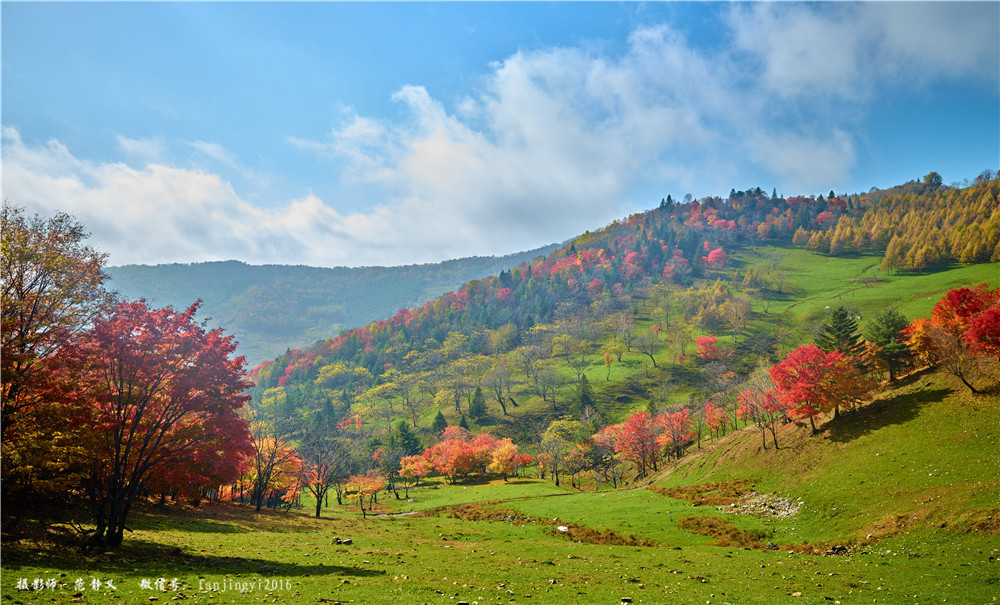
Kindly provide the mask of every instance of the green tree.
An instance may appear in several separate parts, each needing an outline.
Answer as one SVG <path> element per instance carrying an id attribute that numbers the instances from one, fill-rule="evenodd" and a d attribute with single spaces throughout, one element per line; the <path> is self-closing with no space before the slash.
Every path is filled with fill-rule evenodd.
<path id="1" fill-rule="evenodd" d="M 829 321 L 823 327 L 815 342 L 818 347 L 827 353 L 837 350 L 846 355 L 852 357 L 858 357 L 863 349 L 857 329 L 857 323 L 852 313 L 842 306 L 834 310 Z"/>
<path id="2" fill-rule="evenodd" d="M 909 326 L 909 320 L 895 309 L 891 308 L 882 308 L 867 325 L 865 332 L 867 339 L 878 347 L 874 356 L 887 366 L 891 382 L 896 379 L 896 372 L 907 365 L 912 357 L 912 353 L 905 343 L 906 339 L 902 332 Z"/>
<path id="3" fill-rule="evenodd" d="M 421 454 L 423 450 L 420 440 L 411 430 L 405 421 L 401 421 L 397 424 L 394 435 L 396 443 L 398 444 L 403 456 L 409 456 Z"/>
<path id="4" fill-rule="evenodd" d="M 440 410 L 439 410 L 432 424 L 432 431 L 435 435 L 439 435 L 448 427 L 448 423 Z"/>
<path id="5" fill-rule="evenodd" d="M 469 405 L 469 414 L 473 419 L 478 421 L 487 415 L 487 407 L 485 397 L 481 387 L 477 386 Z"/>

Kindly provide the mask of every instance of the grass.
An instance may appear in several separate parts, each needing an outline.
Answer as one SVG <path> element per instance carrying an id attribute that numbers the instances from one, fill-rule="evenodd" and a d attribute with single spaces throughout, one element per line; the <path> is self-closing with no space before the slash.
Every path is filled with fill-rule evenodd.
<path id="1" fill-rule="evenodd" d="M 804 338 L 812 337 L 808 330 L 826 320 L 826 306 L 834 308 L 843 305 L 859 311 L 863 320 L 885 307 L 894 307 L 906 317 L 912 318 L 929 316 L 931 310 L 944 293 L 953 288 L 987 283 L 995 287 L 1000 286 L 1000 271 L 997 264 L 958 265 L 946 270 L 924 273 L 895 273 L 879 269 L 882 257 L 874 254 L 839 257 L 831 257 L 792 247 L 787 248 L 759 247 L 757 254 L 744 253 L 736 255 L 745 265 L 757 265 L 766 254 L 775 253 L 783 255 L 782 266 L 790 278 L 785 288 L 786 294 L 770 306 L 769 314 L 786 315 L 786 325 L 799 326 Z M 868 285 L 856 280 L 877 276 L 879 282 Z"/>

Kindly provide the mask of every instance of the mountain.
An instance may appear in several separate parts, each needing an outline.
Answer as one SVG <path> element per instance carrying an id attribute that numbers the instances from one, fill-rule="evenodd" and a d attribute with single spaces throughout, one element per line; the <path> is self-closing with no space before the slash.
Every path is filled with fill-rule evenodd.
<path id="1" fill-rule="evenodd" d="M 775 363 L 784 352 L 812 339 L 834 308 L 846 306 L 865 328 L 868 316 L 892 306 L 911 319 L 927 315 L 939 295 L 955 287 L 997 281 L 996 263 L 1000 258 L 1000 178 L 960 189 L 919 182 L 868 194 L 780 197 L 757 188 L 680 204 L 665 198 L 659 207 L 582 235 L 558 249 L 489 278 L 475 280 L 432 301 L 289 352 L 255 369 L 254 404 L 280 406 L 282 415 L 304 417 L 321 410 L 338 422 L 351 415 L 380 426 L 406 418 L 425 430 L 440 409 L 453 424 L 466 412 L 477 387 L 485 393 L 491 410 L 477 423 L 503 436 L 529 440 L 541 433 L 532 422 L 562 415 L 585 416 L 582 377 L 593 387 L 594 410 L 609 419 L 640 406 L 658 407 L 699 404 L 721 393 L 730 411 L 736 410 L 731 388 L 743 382 L 758 365 Z"/>
<path id="2" fill-rule="evenodd" d="M 209 318 L 210 325 L 223 327 L 240 342 L 238 353 L 246 356 L 251 366 L 284 353 L 290 347 L 304 346 L 317 340 L 392 315 L 401 308 L 418 306 L 459 287 L 471 280 L 493 275 L 556 249 L 555 244 L 538 249 L 499 257 L 472 257 L 431 264 L 388 267 L 334 268 L 276 265 L 253 266 L 237 261 L 179 264 L 114 266 L 107 269 L 110 280 L 109 287 L 129 299 L 144 298 L 157 305 L 184 309 L 200 298 L 204 302 L 199 316 Z"/>

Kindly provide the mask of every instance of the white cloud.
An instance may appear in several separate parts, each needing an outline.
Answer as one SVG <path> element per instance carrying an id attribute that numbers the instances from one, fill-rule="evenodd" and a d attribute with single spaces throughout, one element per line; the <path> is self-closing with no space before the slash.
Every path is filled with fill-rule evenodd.
<path id="1" fill-rule="evenodd" d="M 492 65 L 478 92 L 459 101 L 453 111 L 416 84 L 403 87 L 392 97 L 409 109 L 410 121 L 389 122 L 355 114 L 324 141 L 294 141 L 298 145 L 344 161 L 352 181 L 384 184 L 391 201 L 390 210 L 435 216 L 474 241 L 520 243 L 549 234 L 549 239 L 558 239 L 601 224 L 636 208 L 626 196 L 639 178 L 654 175 L 707 194 L 727 190 L 745 174 L 748 162 L 768 169 L 781 181 L 778 186 L 826 187 L 842 185 L 853 163 L 855 147 L 848 132 L 834 122 L 802 135 L 794 121 L 784 121 L 771 103 L 773 96 L 745 73 L 747 66 L 734 56 L 697 50 L 669 26 L 660 25 L 633 30 L 626 52 L 614 58 L 579 48 L 558 48 L 518 53 Z"/>
<path id="2" fill-rule="evenodd" d="M 820 183 L 837 183 L 852 168 L 855 155 L 854 147 L 849 136 L 843 131 L 835 129 L 831 136 L 822 138 L 788 133 L 774 135 L 763 133 L 756 139 L 756 154 L 752 159 L 763 165 L 781 177 L 783 184 L 793 192 L 808 193 Z"/>
<path id="3" fill-rule="evenodd" d="M 391 210 L 378 208 L 366 213 L 341 215 L 314 195 L 307 195 L 273 210 L 260 209 L 241 198 L 223 178 L 206 171 L 151 164 L 140 170 L 121 163 L 96 163 L 77 158 L 64 145 L 54 140 L 41 145 L 27 145 L 16 128 L 3 128 L 3 188 L 5 200 L 46 216 L 62 210 L 76 216 L 92 234 L 91 244 L 108 253 L 110 264 L 182 262 L 234 259 L 263 264 L 272 263 L 305 264 L 322 266 L 415 263 L 467 255 L 468 238 L 457 239 L 452 235 L 470 231 L 467 226 L 451 226 L 437 207 L 410 201 Z"/>
<path id="4" fill-rule="evenodd" d="M 198 140 L 187 144 L 198 153 L 216 162 L 220 165 L 234 171 L 258 187 L 265 187 L 269 185 L 270 179 L 266 176 L 248 168 L 241 164 L 237 158 L 220 144 Z"/>
<path id="5" fill-rule="evenodd" d="M 912 83 L 924 83 L 942 78 L 975 77 L 995 82 L 1000 57 L 1000 42 L 997 38 L 1000 9 L 996 3 L 962 2 L 873 2 L 808 5 L 763 2 L 735 6 L 729 15 L 728 24 L 732 28 L 735 47 L 756 61 L 766 88 L 784 98 L 831 97 L 837 101 L 856 101 L 865 99 L 880 87 Z"/>
<path id="6" fill-rule="evenodd" d="M 627 198 L 642 178 L 702 194 L 725 192 L 732 186 L 771 185 L 790 193 L 843 188 L 856 165 L 860 134 L 855 117 L 879 89 L 954 77 L 997 77 L 996 24 L 980 17 L 997 6 L 880 3 L 799 5 L 760 3 L 733 7 L 716 46 L 697 48 L 665 24 L 636 28 L 623 52 L 615 57 L 589 48 L 554 48 L 518 53 L 492 64 L 476 89 L 450 107 L 417 84 L 400 87 L 393 98 L 407 109 L 407 119 L 392 122 L 342 108 L 343 122 L 321 141 L 290 137 L 291 144 L 323 156 L 346 183 L 363 185 L 384 194 L 378 205 L 364 212 L 343 215 L 314 194 L 288 195 L 285 204 L 267 211 L 247 202 L 219 173 L 260 179 L 220 144 L 203 141 L 186 143 L 195 152 L 185 168 L 166 164 L 162 140 L 117 138 L 126 157 L 145 160 L 144 169 L 79 159 L 57 140 L 40 145 L 25 145 L 16 129 L 3 129 L 3 189 L 9 200 L 43 212 L 71 211 L 94 232 L 95 243 L 112 254 L 112 262 L 180 262 L 235 258 L 258 263 L 299 263 L 319 265 L 397 264 L 527 249 L 598 227 L 637 208 Z M 757 166 L 769 172 L 777 182 L 743 182 Z M 638 203 L 650 207 L 658 197 Z"/>

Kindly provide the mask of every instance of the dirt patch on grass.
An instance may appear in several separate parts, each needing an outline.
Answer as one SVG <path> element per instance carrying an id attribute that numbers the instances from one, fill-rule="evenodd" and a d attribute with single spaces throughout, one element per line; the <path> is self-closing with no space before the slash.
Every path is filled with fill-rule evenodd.
<path id="1" fill-rule="evenodd" d="M 991 536 L 1000 535 L 1000 509 L 985 508 L 953 513 L 937 526 L 941 528 L 968 534 L 983 534 Z"/>
<path id="2" fill-rule="evenodd" d="M 441 512 L 449 517 L 467 521 L 498 521 L 519 524 L 533 524 L 550 526 L 548 533 L 570 539 L 574 541 L 592 544 L 649 547 L 658 546 L 655 542 L 633 536 L 623 536 L 610 529 L 599 530 L 572 523 L 567 523 L 556 520 L 542 519 L 530 516 L 510 508 L 501 507 L 487 503 L 480 504 L 465 504 L 448 507 Z"/>
<path id="3" fill-rule="evenodd" d="M 867 526 L 858 532 L 860 534 L 866 534 L 866 540 L 874 539 L 879 540 L 900 534 L 914 527 L 929 517 L 933 511 L 929 508 L 925 508 L 916 510 L 908 514 L 890 514 Z"/>
<path id="4" fill-rule="evenodd" d="M 574 541 L 591 544 L 645 547 L 656 547 L 656 543 L 642 538 L 638 538 L 633 535 L 623 536 L 610 529 L 598 530 L 570 523 L 549 530 L 549 533 L 561 535 Z"/>
<path id="5" fill-rule="evenodd" d="M 747 481 L 740 480 L 727 482 L 717 482 L 681 487 L 666 488 L 662 487 L 651 487 L 650 490 L 665 496 L 686 501 L 698 506 L 704 505 L 711 506 L 726 506 L 737 503 L 743 498 L 753 493 Z"/>
<path id="6" fill-rule="evenodd" d="M 701 516 L 689 516 L 679 520 L 677 527 L 702 535 L 716 539 L 715 546 L 736 547 L 764 548 L 767 534 L 759 530 L 741 530 L 725 520 L 717 517 Z"/>
<path id="7" fill-rule="evenodd" d="M 514 523 L 553 523 L 534 518 L 509 508 L 499 507 L 486 504 L 462 504 L 444 508 L 443 514 L 449 517 L 466 521 L 502 521 Z"/>

